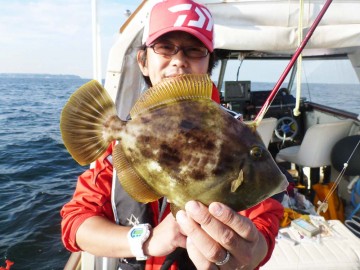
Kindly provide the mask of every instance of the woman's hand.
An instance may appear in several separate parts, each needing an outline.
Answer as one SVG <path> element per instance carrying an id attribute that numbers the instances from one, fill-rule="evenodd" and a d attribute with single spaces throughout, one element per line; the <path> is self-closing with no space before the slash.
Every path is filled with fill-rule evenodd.
<path id="1" fill-rule="evenodd" d="M 210 204 L 209 208 L 198 202 L 192 201 L 186 204 L 185 211 L 179 211 L 176 216 L 182 232 L 187 235 L 186 247 L 190 258 L 198 269 L 255 269 L 267 254 L 267 244 L 263 235 L 259 232 L 254 224 L 247 218 L 239 214 L 223 204 L 217 202 Z M 227 261 L 227 251 L 230 255 Z M 223 265 L 219 265 L 222 261 Z"/>
<path id="2" fill-rule="evenodd" d="M 180 226 L 176 221 L 172 214 L 168 214 L 166 218 L 157 226 L 153 229 L 149 238 L 143 245 L 144 252 L 146 255 L 157 256 L 155 257 L 167 255 L 173 251 L 178 247 L 186 248 L 186 237 L 180 231 Z"/>

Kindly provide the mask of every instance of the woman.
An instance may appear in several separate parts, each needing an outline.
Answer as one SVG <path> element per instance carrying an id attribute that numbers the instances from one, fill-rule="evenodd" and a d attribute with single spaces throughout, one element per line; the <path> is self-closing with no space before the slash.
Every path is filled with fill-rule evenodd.
<path id="1" fill-rule="evenodd" d="M 214 202 L 208 208 L 196 201 L 191 201 L 186 204 L 185 211 L 179 211 L 175 217 L 171 215 L 165 199 L 144 205 L 130 199 L 120 186 L 112 187 L 113 166 L 111 162 L 112 144 L 105 154 L 97 160 L 94 168 L 86 171 L 79 177 L 77 186 L 73 199 L 63 207 L 61 214 L 63 218 L 62 224 L 63 242 L 70 251 L 84 250 L 98 256 L 120 258 L 120 269 L 160 269 L 161 265 L 172 265 L 170 269 L 254 269 L 264 264 L 271 256 L 283 209 L 280 203 L 271 198 L 247 210 L 236 213 L 223 204 Z M 148 24 L 144 32 L 144 45 L 137 55 L 138 66 L 150 86 L 160 82 L 165 78 L 172 77 L 182 74 L 210 74 L 214 64 L 212 19 L 210 13 L 204 6 L 189 0 L 173 0 L 157 3 L 151 11 Z M 117 205 L 114 217 L 111 205 L 111 196 L 113 192 Z M 213 100 L 220 102 L 217 90 L 213 89 Z M 190 260 L 182 252 L 186 249 Z M 198 19 L 204 16 L 205 22 Z"/>

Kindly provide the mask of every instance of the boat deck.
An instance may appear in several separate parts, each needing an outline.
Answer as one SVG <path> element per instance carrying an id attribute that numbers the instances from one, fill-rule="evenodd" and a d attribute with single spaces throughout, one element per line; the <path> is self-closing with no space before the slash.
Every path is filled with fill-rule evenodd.
<path id="1" fill-rule="evenodd" d="M 278 237 L 271 259 L 260 269 L 264 270 L 273 270 L 309 269 L 313 270 L 318 269 L 324 270 L 337 269 L 360 269 L 360 239 L 353 234 L 338 220 L 328 220 L 331 229 L 329 234 L 311 238 L 305 237 L 301 238 L 297 230 L 291 227 L 279 229 L 281 233 L 286 233 L 294 240 L 298 242 L 296 245 L 287 239 Z"/>

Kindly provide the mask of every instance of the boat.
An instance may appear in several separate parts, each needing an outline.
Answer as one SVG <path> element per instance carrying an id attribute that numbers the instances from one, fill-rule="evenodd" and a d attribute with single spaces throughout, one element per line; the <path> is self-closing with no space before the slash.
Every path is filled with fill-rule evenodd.
<path id="1" fill-rule="evenodd" d="M 345 61 L 357 78 L 356 85 L 360 84 L 360 1 L 348 0 L 304 0 L 198 0 L 210 10 L 214 18 L 215 48 L 219 62 L 217 71 L 212 77 L 222 95 L 222 104 L 236 114 L 241 114 L 245 122 L 256 120 L 273 90 L 278 90 L 257 129 L 277 162 L 289 170 L 303 187 L 303 194 L 309 198 L 314 183 L 324 182 L 336 183 L 336 194 L 347 204 L 351 204 L 351 190 L 360 177 L 359 164 L 347 169 L 353 174 L 344 173 L 343 165 L 354 150 L 355 158 L 359 158 L 359 151 L 356 144 L 360 135 L 360 119 L 359 112 L 351 112 L 345 103 L 340 109 L 306 99 L 301 93 L 301 70 L 307 61 L 329 63 L 335 66 Z M 136 51 L 141 44 L 145 15 L 156 1 L 143 1 L 120 28 L 119 35 L 109 54 L 105 82 L 105 87 L 116 104 L 119 116 L 125 119 L 138 97 L 146 87 L 136 62 Z M 247 63 L 262 63 L 275 62 L 290 63 L 301 47 L 301 53 L 287 71 L 274 77 L 273 82 L 279 82 L 280 75 L 288 79 L 273 87 L 254 91 L 253 86 L 254 81 L 240 76 L 233 76 L 231 81 L 227 73 L 237 70 L 242 72 Z M 302 245 L 302 250 L 306 255 L 297 254 L 293 269 L 327 269 L 337 264 L 336 269 L 359 269 L 360 254 L 352 249 L 353 261 L 348 264 L 343 263 L 340 258 L 337 262 L 314 261 L 309 265 L 307 260 L 301 261 L 310 254 L 305 250 L 310 247 Z M 104 259 L 99 267 L 90 253 L 74 253 L 64 269 L 110 269 L 111 260 Z M 282 265 L 279 256 L 285 256 L 275 250 L 270 262 L 264 269 L 292 269 L 288 262 L 286 266 Z M 304 48 L 301 42 L 306 38 L 326 3 L 330 3 Z M 340 227 L 355 244 L 354 249 L 360 250 L 360 243 L 342 223 L 334 223 Z M 355 139 L 350 144 L 343 140 L 350 137 Z M 335 160 L 339 155 L 345 155 L 345 160 Z M 339 152 L 332 152 L 336 145 Z M 265 75 L 259 72 L 259 80 Z M 331 252 L 337 252 L 335 244 Z M 340 88 L 338 94 L 342 95 Z"/>

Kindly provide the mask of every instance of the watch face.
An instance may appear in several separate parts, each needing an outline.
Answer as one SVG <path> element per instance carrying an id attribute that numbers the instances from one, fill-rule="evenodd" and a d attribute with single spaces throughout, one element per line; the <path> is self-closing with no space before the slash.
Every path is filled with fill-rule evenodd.
<path id="1" fill-rule="evenodd" d="M 131 237 L 133 238 L 137 238 L 142 236 L 144 230 L 142 229 L 144 228 L 134 228 L 131 232 Z"/>

